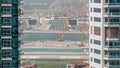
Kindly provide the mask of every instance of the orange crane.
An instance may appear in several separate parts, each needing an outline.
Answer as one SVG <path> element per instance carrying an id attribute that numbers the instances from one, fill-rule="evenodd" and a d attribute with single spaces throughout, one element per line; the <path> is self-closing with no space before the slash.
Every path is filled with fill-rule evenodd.
<path id="1" fill-rule="evenodd" d="M 58 39 L 58 41 L 63 41 L 64 39 L 64 34 L 66 30 L 68 22 L 68 21 L 70 14 L 70 8 L 67 12 L 67 13 L 64 24 L 63 29 L 61 33 L 61 35 Z"/>
<path id="2" fill-rule="evenodd" d="M 88 29 L 87 28 L 86 24 L 87 25 L 86 23 L 86 19 L 84 19 L 83 23 L 84 21 L 84 23 L 81 30 L 82 36 L 82 40 L 80 42 L 80 46 L 84 46 L 83 40 L 84 38 L 83 37 L 86 33 L 84 32 Z"/>
<path id="3" fill-rule="evenodd" d="M 81 17 L 86 17 L 83 22 L 83 25 L 81 30 L 82 36 L 87 35 L 86 34 L 86 32 L 85 32 L 87 29 L 87 23 L 86 22 L 88 17 L 87 13 L 88 13 L 87 7 L 88 9 L 88 5 L 86 5 L 83 9 L 80 14 Z M 83 41 L 84 38 L 82 37 L 82 40 L 81 40 L 79 45 L 82 46 L 84 46 Z"/>

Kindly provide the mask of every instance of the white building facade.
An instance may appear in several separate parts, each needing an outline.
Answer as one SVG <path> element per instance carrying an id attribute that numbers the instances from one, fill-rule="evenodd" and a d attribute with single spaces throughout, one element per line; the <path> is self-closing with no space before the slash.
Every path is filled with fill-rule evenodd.
<path id="1" fill-rule="evenodd" d="M 89 58 L 90 68 L 120 68 L 120 0 L 89 0 Z"/>

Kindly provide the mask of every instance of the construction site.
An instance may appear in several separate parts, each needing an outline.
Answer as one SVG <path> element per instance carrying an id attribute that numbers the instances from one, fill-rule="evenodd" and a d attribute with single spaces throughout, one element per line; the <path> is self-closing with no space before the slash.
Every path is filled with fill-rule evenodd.
<path id="1" fill-rule="evenodd" d="M 20 52 L 21 54 L 20 58 L 21 60 L 21 68 L 62 68 L 88 68 L 88 42 L 82 39 L 86 39 L 82 36 L 84 36 L 88 37 L 88 9 L 87 0 L 75 0 L 77 1 L 71 0 L 50 0 L 45 2 L 44 0 L 40 0 L 42 1 L 40 2 L 37 0 L 33 1 L 31 0 L 27 1 L 23 0 L 23 5 L 21 6 L 23 11 L 23 15 L 21 15 L 20 20 L 21 24 L 20 28 L 23 32 L 23 36 L 24 34 L 37 33 L 44 33 L 42 32 L 49 33 L 56 33 L 60 35 L 56 38 L 56 41 L 47 40 L 29 41 L 23 41 L 21 44 Z M 65 40 L 65 36 L 66 32 L 68 34 L 80 33 L 81 40 L 77 41 L 69 41 Z M 79 60 L 81 61 L 76 61 Z M 62 62 L 59 62 L 60 61 Z M 87 62 L 84 62 L 85 61 Z"/>

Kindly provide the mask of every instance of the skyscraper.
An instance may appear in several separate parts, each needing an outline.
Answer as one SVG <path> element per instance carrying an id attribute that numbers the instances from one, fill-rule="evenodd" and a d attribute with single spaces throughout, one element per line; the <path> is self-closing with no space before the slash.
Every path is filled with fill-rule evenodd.
<path id="1" fill-rule="evenodd" d="M 16 0 L 0 0 L 0 68 L 19 68 L 19 52 L 18 50 L 19 46 L 19 42 L 18 38 L 19 34 L 18 27 L 19 24 L 18 19 L 18 14 L 19 16 L 18 11 L 18 5 L 19 3 L 18 2 L 20 1 Z"/>
<path id="2" fill-rule="evenodd" d="M 90 35 L 89 42 L 89 56 L 90 68 L 120 68 L 120 0 L 89 0 L 89 21 L 90 19 L 89 28 L 89 37 Z"/>

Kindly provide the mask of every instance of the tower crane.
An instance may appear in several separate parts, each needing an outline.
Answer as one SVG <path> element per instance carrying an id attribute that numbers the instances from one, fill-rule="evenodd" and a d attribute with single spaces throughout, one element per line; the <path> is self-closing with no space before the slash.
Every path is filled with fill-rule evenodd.
<path id="1" fill-rule="evenodd" d="M 58 41 L 63 41 L 64 39 L 64 34 L 66 30 L 68 21 L 70 14 L 70 9 L 68 9 L 67 13 L 64 24 L 61 34 L 61 35 L 58 39 Z"/>
<path id="2" fill-rule="evenodd" d="M 82 36 L 85 35 L 87 36 L 85 31 L 87 30 L 87 23 L 86 22 L 88 17 L 87 13 L 89 12 L 87 10 L 88 6 L 85 6 L 83 10 L 82 10 L 80 14 L 82 16 L 80 17 L 87 17 L 85 18 L 84 18 L 83 23 L 83 25 L 81 30 Z M 81 40 L 79 45 L 82 46 L 84 46 L 83 41 L 84 38 L 82 37 L 82 40 Z M 85 15 L 85 13 L 86 13 L 86 14 Z M 84 15 L 83 16 L 83 14 L 84 14 Z"/>

